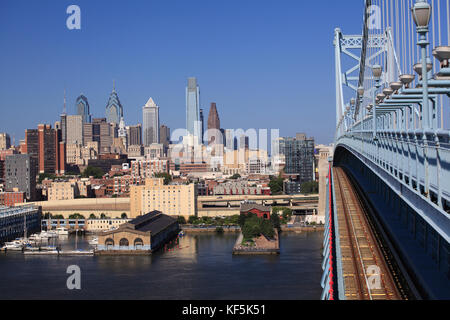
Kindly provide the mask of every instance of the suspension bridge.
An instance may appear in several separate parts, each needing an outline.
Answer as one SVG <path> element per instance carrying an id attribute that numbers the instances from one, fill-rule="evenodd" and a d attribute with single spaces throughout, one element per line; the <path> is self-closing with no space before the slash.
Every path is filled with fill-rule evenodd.
<path id="1" fill-rule="evenodd" d="M 336 81 L 336 128 L 334 150 L 328 177 L 327 212 L 323 255 L 322 300 L 382 300 L 450 299 L 450 53 L 450 0 L 365 0 L 362 15 L 362 32 L 356 35 L 346 34 L 340 29 L 335 30 L 334 37 Z"/>

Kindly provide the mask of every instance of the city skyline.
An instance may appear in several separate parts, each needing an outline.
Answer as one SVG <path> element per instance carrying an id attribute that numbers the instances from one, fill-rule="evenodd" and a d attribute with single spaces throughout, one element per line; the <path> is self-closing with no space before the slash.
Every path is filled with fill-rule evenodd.
<path id="1" fill-rule="evenodd" d="M 280 128 L 282 136 L 293 136 L 298 131 L 307 132 L 321 143 L 332 143 L 334 132 L 328 128 L 334 125 L 334 116 L 321 112 L 334 104 L 334 83 L 329 70 L 332 66 L 333 56 L 330 43 L 333 29 L 337 26 L 356 31 L 360 30 L 360 22 L 341 22 L 340 18 L 322 10 L 315 11 L 318 4 L 286 1 L 282 7 L 266 2 L 255 5 L 233 2 L 208 4 L 201 0 L 190 5 L 179 3 L 175 7 L 161 3 L 135 2 L 132 7 L 114 3 L 78 1 L 84 19 L 80 31 L 69 31 L 65 25 L 67 3 L 50 2 L 40 4 L 19 1 L 1 3 L 8 9 L 0 12 L 4 24 L 14 26 L 22 20 L 20 27 L 0 31 L 3 40 L 9 44 L 1 56 L 0 94 L 3 98 L 0 105 L 11 121 L 0 120 L 0 127 L 18 141 L 24 138 L 23 129 L 41 123 L 55 123 L 62 110 L 63 90 L 67 88 L 67 107 L 70 114 L 81 91 L 89 99 L 92 117 L 104 117 L 104 107 L 114 79 L 124 110 L 125 124 L 140 124 L 142 106 L 151 95 L 163 108 L 160 116 L 170 128 L 183 128 L 185 124 L 185 80 L 194 75 L 202 86 L 202 108 L 207 108 L 212 100 L 221 106 L 221 120 L 225 128 Z M 304 34 L 304 41 L 300 36 L 306 24 L 318 19 L 317 13 L 322 16 L 324 23 L 314 34 Z M 304 49 L 302 44 L 317 38 L 324 39 L 316 42 L 320 49 L 313 53 Z M 142 12 L 152 12 L 154 27 L 150 28 L 141 22 Z M 319 80 L 331 94 L 316 95 L 311 88 Z M 109 19 L 118 19 L 129 23 L 126 31 L 109 24 Z M 29 117 L 17 120 L 11 110 L 23 110 Z M 197 35 L 189 44 L 186 39 L 188 29 L 195 31 Z M 46 15 L 46 20 L 35 24 L 33 17 Z M 293 113 L 291 117 L 274 117 L 274 110 L 280 114 Z M 359 13 L 363 5 L 355 0 L 354 11 Z M 40 52 L 32 50 L 34 41 L 39 41 Z M 337 10 L 338 4 L 330 1 L 329 11 Z M 275 20 L 268 25 L 265 18 L 269 15 Z M 319 116 L 323 118 L 319 125 L 312 125 Z M 315 64 L 309 62 L 316 57 L 323 62 Z M 305 71 L 310 73 L 309 80 L 302 76 Z M 136 33 L 136 37 L 127 37 L 128 32 Z M 6 62 L 21 60 L 21 64 Z M 190 13 L 195 19 L 187 19 Z M 30 57 L 31 51 L 38 56 Z M 147 36 L 149 41 L 140 41 Z M 19 74 L 28 74 L 25 79 Z M 231 26 L 227 21 L 235 21 Z"/>

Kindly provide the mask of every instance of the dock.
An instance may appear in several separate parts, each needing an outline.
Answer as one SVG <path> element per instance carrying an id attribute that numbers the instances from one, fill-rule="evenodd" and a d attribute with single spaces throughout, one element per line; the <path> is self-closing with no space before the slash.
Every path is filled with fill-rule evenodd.
<path id="1" fill-rule="evenodd" d="M 94 251 L 27 251 L 23 252 L 24 255 L 43 256 L 94 256 Z"/>

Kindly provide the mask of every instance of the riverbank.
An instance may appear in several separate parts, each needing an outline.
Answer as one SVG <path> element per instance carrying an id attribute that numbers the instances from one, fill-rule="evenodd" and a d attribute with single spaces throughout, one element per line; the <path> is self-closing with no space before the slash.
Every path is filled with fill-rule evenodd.
<path id="1" fill-rule="evenodd" d="M 201 227 L 181 226 L 181 229 L 186 233 L 213 233 L 217 232 L 217 228 L 222 228 L 224 233 L 237 233 L 241 232 L 241 227 L 232 226 L 226 227 L 228 226 L 209 226 Z M 287 233 L 292 232 L 296 233 L 303 232 L 324 232 L 324 226 L 310 226 L 298 227 L 283 225 L 280 230 Z"/>

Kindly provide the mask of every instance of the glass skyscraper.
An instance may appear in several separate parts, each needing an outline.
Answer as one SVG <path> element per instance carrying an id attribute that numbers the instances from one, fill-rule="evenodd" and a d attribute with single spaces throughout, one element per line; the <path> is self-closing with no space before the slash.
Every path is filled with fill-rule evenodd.
<path id="1" fill-rule="evenodd" d="M 120 121 L 120 120 L 123 116 L 123 108 L 118 97 L 115 87 L 110 95 L 106 108 L 106 115 L 107 123 L 113 123 L 119 125 Z"/>
<path id="2" fill-rule="evenodd" d="M 202 141 L 202 137 L 200 115 L 200 91 L 197 82 L 197 78 L 188 78 L 188 85 L 186 89 L 186 129 L 190 135 L 194 136 L 196 141 L 199 143 Z"/>
<path id="3" fill-rule="evenodd" d="M 158 144 L 160 141 L 159 131 L 160 127 L 159 112 L 159 108 L 153 100 L 151 97 L 143 108 L 143 138 L 144 146 L 149 146 L 154 143 Z"/>
<path id="4" fill-rule="evenodd" d="M 81 115 L 83 120 L 83 123 L 91 123 L 90 107 L 88 101 L 86 97 L 83 94 L 79 96 L 76 101 L 76 113 L 77 115 Z"/>
<path id="5" fill-rule="evenodd" d="M 298 175 L 298 179 L 299 183 L 315 181 L 314 164 L 315 159 L 314 154 L 315 143 L 313 138 L 308 138 L 303 134 L 297 134 L 295 138 L 280 138 L 278 141 L 278 154 L 281 154 L 285 156 L 285 166 L 284 173 L 291 175 Z"/>

